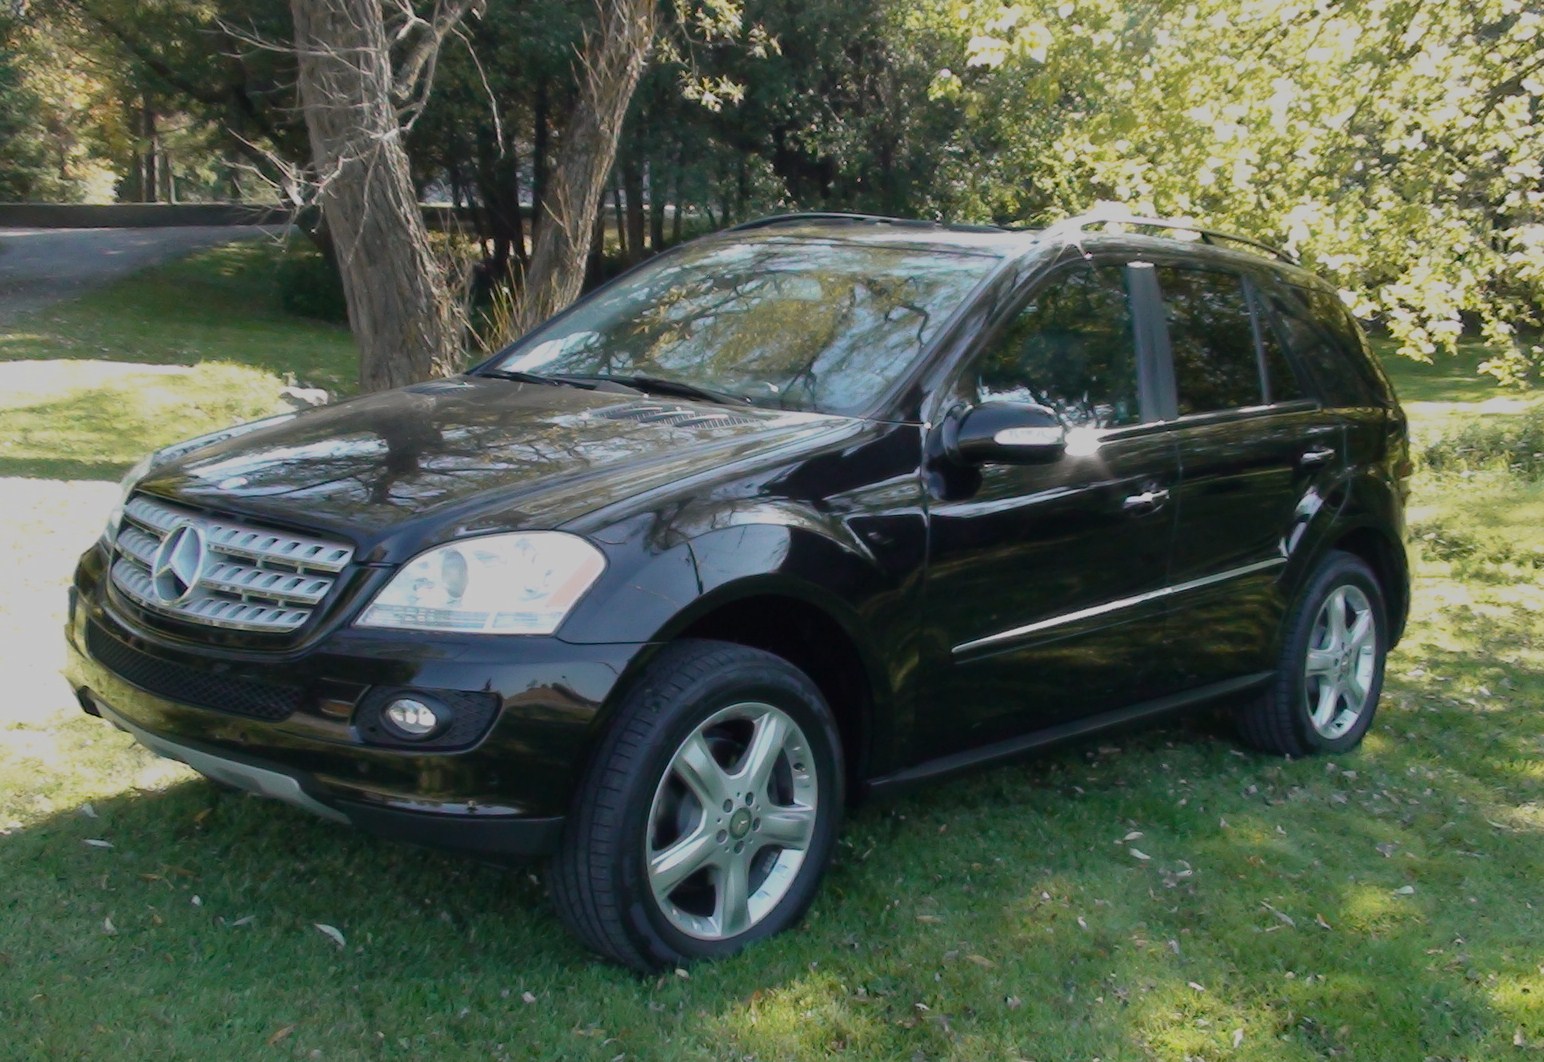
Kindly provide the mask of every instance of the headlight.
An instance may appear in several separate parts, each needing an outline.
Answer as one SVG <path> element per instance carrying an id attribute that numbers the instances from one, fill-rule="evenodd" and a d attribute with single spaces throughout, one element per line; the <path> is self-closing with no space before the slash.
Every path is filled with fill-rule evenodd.
<path id="1" fill-rule="evenodd" d="M 376 596 L 355 624 L 366 627 L 509 634 L 552 634 L 605 568 L 604 554 L 584 539 L 562 532 L 526 532 L 475 537 L 430 549 L 406 564 Z"/>
<path id="2" fill-rule="evenodd" d="M 103 537 L 110 544 L 115 539 L 121 523 L 123 514 L 123 507 L 135 486 L 150 470 L 155 462 L 157 455 L 153 453 L 144 456 L 131 467 L 119 482 L 119 495 L 109 514 Z"/>

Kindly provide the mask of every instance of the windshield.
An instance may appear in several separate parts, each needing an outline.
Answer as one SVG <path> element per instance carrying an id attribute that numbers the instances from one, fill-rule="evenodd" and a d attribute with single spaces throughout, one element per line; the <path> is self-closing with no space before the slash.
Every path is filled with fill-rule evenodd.
<path id="1" fill-rule="evenodd" d="M 692 244 L 640 269 L 532 333 L 486 369 L 554 377 L 611 378 L 643 388 L 671 381 L 692 385 L 699 392 L 770 407 L 842 414 L 862 413 L 911 366 L 951 312 L 999 259 L 994 256 L 949 250 L 796 238 L 764 238 Z"/>

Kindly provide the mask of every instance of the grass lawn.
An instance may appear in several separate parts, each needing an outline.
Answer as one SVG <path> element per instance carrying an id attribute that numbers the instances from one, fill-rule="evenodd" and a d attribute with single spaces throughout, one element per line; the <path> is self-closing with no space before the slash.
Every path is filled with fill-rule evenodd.
<path id="1" fill-rule="evenodd" d="M 88 296 L 41 310 L 0 333 L 0 474 L 65 479 L 116 478 L 141 454 L 169 442 L 274 411 L 285 375 L 338 393 L 352 391 L 356 375 L 354 345 L 345 328 L 289 316 L 280 309 L 276 273 L 280 249 L 270 240 L 230 244 L 136 275 Z"/>
<path id="2" fill-rule="evenodd" d="M 0 666 L 14 702 L 0 711 L 0 1054 L 17 1058 L 755 1058 L 1314 1059 L 1529 1058 L 1544 1049 L 1544 559 L 1544 482 L 1479 459 L 1461 471 L 1421 474 L 1413 515 L 1416 604 L 1408 637 L 1391 659 L 1381 717 L 1362 750 L 1344 757 L 1289 762 L 1243 753 L 1212 718 L 1098 740 L 854 812 L 824 892 L 801 929 L 728 961 L 645 979 L 595 961 L 564 934 L 544 901 L 538 868 L 510 872 L 363 837 L 281 806 L 219 790 L 78 711 L 53 674 L 69 558 L 93 538 L 112 491 L 101 484 L 0 480 L 0 541 L 18 562 L 0 586 Z M 0 336 L 7 357 L 117 359 L 196 367 L 204 335 L 211 355 L 270 381 L 293 354 L 307 382 L 345 379 L 353 356 L 340 332 L 284 319 L 244 296 L 262 251 L 223 250 L 132 282 L 162 306 L 160 328 L 145 327 L 122 287 L 46 313 L 25 337 Z M 141 415 L 142 389 L 124 387 L 121 407 L 87 418 L 76 438 L 38 412 L 22 468 L 67 479 L 136 456 L 101 426 Z M 1427 433 L 1495 398 L 1494 390 L 1395 364 L 1399 385 Z M 185 308 L 159 287 L 184 287 L 223 262 L 237 272 Z M 134 441 L 188 433 L 171 397 Z M 0 441 L 13 441 L 15 407 L 0 407 Z M 226 416 L 213 375 L 207 417 Z M 153 335 L 171 336 L 158 362 Z"/>

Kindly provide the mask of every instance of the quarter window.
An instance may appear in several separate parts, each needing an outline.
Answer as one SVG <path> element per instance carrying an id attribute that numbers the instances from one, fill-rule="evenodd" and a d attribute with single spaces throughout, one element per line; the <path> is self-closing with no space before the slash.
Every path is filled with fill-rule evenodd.
<path id="1" fill-rule="evenodd" d="M 976 367 L 976 388 L 978 399 L 1039 404 L 1055 411 L 1068 426 L 1100 428 L 1138 423 L 1141 419 L 1132 318 L 1122 266 L 1077 267 L 1052 279 L 992 342 Z"/>
<path id="2" fill-rule="evenodd" d="M 1282 320 L 1289 346 L 1318 382 L 1328 402 L 1338 405 L 1356 405 L 1367 401 L 1378 389 L 1363 366 L 1364 355 L 1359 334 L 1341 302 L 1330 292 L 1283 284 L 1270 300 Z"/>
<path id="3" fill-rule="evenodd" d="M 1156 272 L 1163 295 L 1177 394 L 1178 413 L 1182 416 L 1264 404 L 1265 399 L 1250 307 L 1242 277 L 1229 273 L 1161 266 Z"/>

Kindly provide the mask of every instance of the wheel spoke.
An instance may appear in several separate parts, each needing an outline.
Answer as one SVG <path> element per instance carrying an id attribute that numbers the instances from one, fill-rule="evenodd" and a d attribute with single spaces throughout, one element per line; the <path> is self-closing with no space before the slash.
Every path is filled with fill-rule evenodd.
<path id="1" fill-rule="evenodd" d="M 754 734 L 742 758 L 740 767 L 736 775 L 746 789 L 765 799 L 768 781 L 789 733 L 789 729 L 782 716 L 768 712 L 757 721 Z"/>
<path id="2" fill-rule="evenodd" d="M 1367 695 L 1367 685 L 1363 682 L 1359 668 L 1353 668 L 1344 681 L 1343 687 L 1345 694 L 1348 708 L 1353 711 L 1360 712 Z"/>
<path id="3" fill-rule="evenodd" d="M 741 857 L 731 857 L 721 864 L 717 879 L 717 891 L 714 919 L 720 935 L 726 937 L 741 933 L 750 926 L 748 869 L 750 859 Z"/>
<path id="4" fill-rule="evenodd" d="M 1342 586 L 1332 593 L 1324 606 L 1327 612 L 1327 631 L 1329 643 L 1327 648 L 1338 650 L 1344 647 L 1346 639 L 1345 615 L 1346 611 L 1346 589 Z"/>
<path id="5" fill-rule="evenodd" d="M 816 816 L 815 809 L 798 806 L 770 809 L 760 816 L 759 838 L 764 845 L 796 850 L 803 850 L 808 847 L 814 831 Z"/>
<path id="6" fill-rule="evenodd" d="M 1336 664 L 1336 655 L 1332 649 L 1310 649 L 1307 654 L 1305 673 L 1309 676 L 1321 676 L 1333 674 Z"/>
<path id="7" fill-rule="evenodd" d="M 712 834 L 703 826 L 698 828 L 650 858 L 648 870 L 651 883 L 657 896 L 665 898 L 685 879 L 712 862 L 715 847 Z"/>
<path id="8" fill-rule="evenodd" d="M 1375 625 L 1371 608 L 1358 613 L 1348 634 L 1349 646 L 1353 652 L 1358 652 L 1372 644 L 1375 636 Z"/>
<path id="9" fill-rule="evenodd" d="M 1326 732 L 1335 718 L 1342 691 L 1338 682 L 1329 680 L 1321 681 L 1318 691 L 1317 703 L 1312 713 L 1312 723 L 1321 733 Z"/>
<path id="10" fill-rule="evenodd" d="M 672 761 L 671 769 L 694 794 L 704 809 L 712 809 L 722 804 L 728 797 L 729 785 L 725 773 L 714 758 L 701 734 L 692 734 L 681 747 Z"/>

